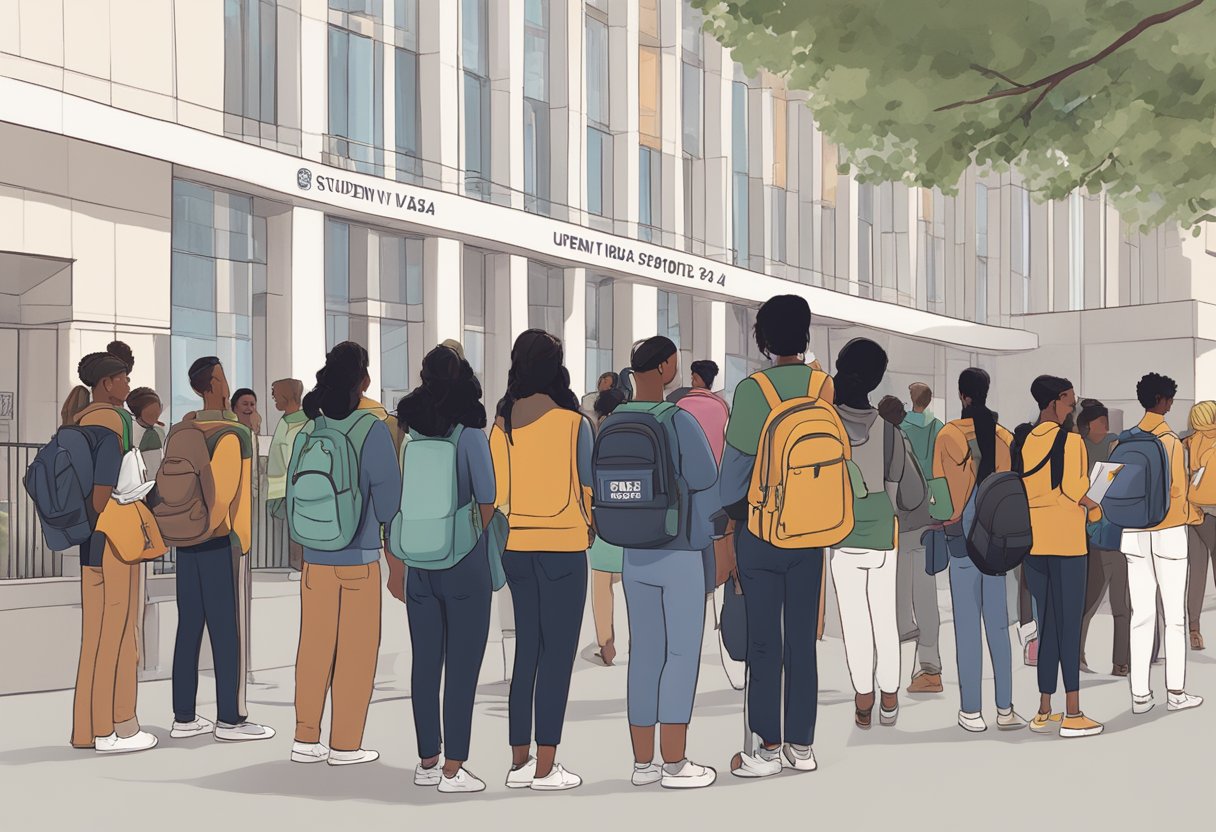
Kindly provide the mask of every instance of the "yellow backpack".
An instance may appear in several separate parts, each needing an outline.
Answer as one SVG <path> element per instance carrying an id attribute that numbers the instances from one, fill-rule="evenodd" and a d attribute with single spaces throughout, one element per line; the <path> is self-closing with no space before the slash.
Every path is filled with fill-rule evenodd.
<path id="1" fill-rule="evenodd" d="M 812 370 L 806 395 L 782 400 L 771 380 L 762 372 L 752 375 L 771 409 L 763 428 L 748 495 L 749 508 L 748 529 L 756 537 L 778 548 L 795 549 L 830 547 L 845 539 L 854 528 L 854 493 L 848 462 L 852 456 L 847 432 L 831 402 L 820 395 L 828 376 L 822 371 Z"/>

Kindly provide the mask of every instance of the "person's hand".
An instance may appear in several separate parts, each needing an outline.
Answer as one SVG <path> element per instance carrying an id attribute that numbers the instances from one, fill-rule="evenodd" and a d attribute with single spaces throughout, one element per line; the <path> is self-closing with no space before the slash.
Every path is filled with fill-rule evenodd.
<path id="1" fill-rule="evenodd" d="M 406 602 L 405 587 L 406 569 L 404 563 L 392 555 L 388 555 L 387 559 L 389 567 L 387 586 L 390 595 L 403 604 Z"/>
<path id="2" fill-rule="evenodd" d="M 1094 501 L 1086 495 L 1080 499 L 1079 504 L 1086 509 L 1091 510 L 1100 508 L 1099 504 Z"/>

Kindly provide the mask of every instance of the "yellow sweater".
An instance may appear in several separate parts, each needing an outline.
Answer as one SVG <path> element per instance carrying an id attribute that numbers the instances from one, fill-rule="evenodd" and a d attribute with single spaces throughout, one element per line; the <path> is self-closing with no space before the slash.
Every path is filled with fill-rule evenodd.
<path id="1" fill-rule="evenodd" d="M 1160 439 L 1166 449 L 1170 465 L 1171 479 L 1170 508 L 1163 522 L 1152 530 L 1162 530 L 1187 525 L 1191 518 L 1191 508 L 1188 501 L 1189 483 L 1184 449 L 1181 440 L 1172 431 L 1161 415 L 1147 412 L 1138 426 L 1141 430 L 1152 433 Z"/>
<path id="2" fill-rule="evenodd" d="M 1031 555 L 1081 556 L 1088 553 L 1086 526 L 1089 512 L 1078 503 L 1087 493 L 1089 487 L 1087 450 L 1081 437 L 1071 432 L 1065 439 L 1063 478 L 1059 488 L 1052 488 L 1050 462 L 1024 480 L 1029 503 L 1033 538 Z M 1031 470 L 1050 454 L 1061 426 L 1050 421 L 1035 426 L 1025 441 L 1022 454 L 1024 470 Z"/>
<path id="3" fill-rule="evenodd" d="M 972 419 L 956 419 L 943 426 L 936 439 L 934 450 L 933 477 L 946 478 L 955 514 L 950 522 L 956 522 L 961 518 L 965 505 L 976 485 L 976 460 L 967 458 L 969 442 L 975 438 L 975 429 Z M 996 425 L 996 450 L 995 471 L 1011 471 L 1010 454 L 1012 435 L 1004 427 Z"/>
<path id="4" fill-rule="evenodd" d="M 1212 454 L 1216 447 L 1216 431 L 1206 430 L 1193 432 L 1183 443 L 1187 453 L 1189 479 L 1192 483 L 1201 468 L 1205 471 L 1197 487 L 1192 484 L 1189 490 L 1189 499 L 1193 507 L 1191 523 L 1202 523 L 1204 516 L 1203 507 L 1216 506 L 1216 464 Z M 1209 473 L 1208 468 L 1213 468 Z"/>

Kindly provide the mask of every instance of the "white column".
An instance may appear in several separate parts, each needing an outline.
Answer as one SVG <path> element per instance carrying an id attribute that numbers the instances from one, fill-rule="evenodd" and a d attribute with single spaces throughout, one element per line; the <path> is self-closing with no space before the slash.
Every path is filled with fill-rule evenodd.
<path id="1" fill-rule="evenodd" d="M 633 344 L 637 341 L 655 335 L 657 331 L 658 291 L 656 287 L 617 280 L 613 285 L 614 326 L 613 339 L 614 366 L 620 368 L 628 367 Z"/>
<path id="2" fill-rule="evenodd" d="M 617 221 L 617 233 L 634 234 L 639 214 L 639 125 L 638 98 L 639 70 L 638 50 L 639 10 L 636 3 L 619 3 L 611 6 L 609 36 L 609 64 L 612 77 L 609 86 L 611 121 L 614 128 L 613 151 L 613 213 Z"/>
<path id="3" fill-rule="evenodd" d="M 570 268 L 564 270 L 564 291 L 566 299 L 566 318 L 564 324 L 563 337 L 565 364 L 570 374 L 571 388 L 580 397 L 590 389 L 587 385 L 586 370 L 586 268 Z"/>
<path id="4" fill-rule="evenodd" d="M 423 176 L 427 184 L 453 190 L 457 185 L 458 171 L 462 166 L 460 154 L 462 125 L 460 73 L 457 45 L 459 41 L 458 21 L 460 4 L 456 2 L 421 2 L 419 6 L 419 111 L 427 115 L 419 121 L 419 141 L 423 164 Z"/>
<path id="5" fill-rule="evenodd" d="M 324 364 L 325 354 L 324 269 L 324 213 L 318 210 L 294 206 L 291 217 L 291 270 L 290 295 L 291 322 L 290 353 L 290 376 L 302 380 L 309 389 L 317 371 Z"/>
<path id="6" fill-rule="evenodd" d="M 715 386 L 720 387 L 724 377 L 726 358 L 727 305 L 725 301 L 696 298 L 694 302 L 695 317 L 694 330 L 694 355 L 696 360 L 708 359 L 714 361 L 719 367 L 719 376 Z M 683 376 L 688 377 L 689 369 Z"/>
<path id="7" fill-rule="evenodd" d="M 494 185 L 494 202 L 522 209 L 523 171 L 522 137 L 523 133 L 524 0 L 497 0 L 488 4 L 488 24 L 491 101 L 491 178 Z"/>
<path id="8" fill-rule="evenodd" d="M 575 222 L 581 221 L 581 210 L 584 205 L 586 120 L 584 43 L 583 38 L 584 16 L 581 3 L 550 3 L 550 10 L 550 77 L 551 129 L 552 143 L 551 194 L 554 216 L 564 216 Z M 563 209 L 561 205 L 571 206 L 568 213 Z"/>
<path id="9" fill-rule="evenodd" d="M 300 73 L 302 94 L 301 101 L 302 153 L 304 158 L 320 161 L 323 145 L 323 136 L 328 130 L 328 103 L 327 99 L 328 83 L 328 45 L 327 4 L 322 0 L 303 0 L 300 21 Z"/>
<path id="10" fill-rule="evenodd" d="M 448 338 L 460 340 L 462 336 L 463 306 L 462 255 L 462 244 L 459 240 L 437 237 L 427 237 L 424 242 L 423 270 L 424 278 L 424 325 L 426 351 Z"/>
<path id="11" fill-rule="evenodd" d="M 521 256 L 506 254 L 492 254 L 487 258 L 486 271 L 488 334 L 487 332 L 483 397 L 488 409 L 493 409 L 505 391 L 507 375 L 510 365 L 510 354 L 515 338 L 527 328 L 528 315 L 527 296 L 527 259 Z"/>

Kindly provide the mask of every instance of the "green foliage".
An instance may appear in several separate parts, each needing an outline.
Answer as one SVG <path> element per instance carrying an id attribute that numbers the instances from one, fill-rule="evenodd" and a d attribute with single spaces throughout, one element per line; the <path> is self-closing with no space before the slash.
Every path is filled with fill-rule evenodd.
<path id="1" fill-rule="evenodd" d="M 1100 54 L 1148 17 L 1185 5 L 1181 0 L 691 0 L 707 17 L 706 27 L 750 73 L 762 68 L 785 77 L 789 88 L 810 92 L 809 105 L 824 135 L 841 146 L 841 159 L 864 181 L 902 181 L 951 193 L 970 164 L 999 172 L 1015 167 L 1039 200 L 1062 198 L 1075 189 L 1104 190 L 1127 222 L 1146 229 L 1174 219 L 1197 232 L 1216 202 L 1216 0 L 1201 0 L 1168 21 L 1150 26 L 1097 62 L 1034 89 L 948 109 L 940 109 L 1037 82 Z"/>

